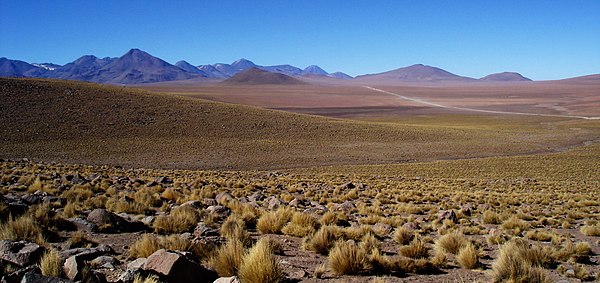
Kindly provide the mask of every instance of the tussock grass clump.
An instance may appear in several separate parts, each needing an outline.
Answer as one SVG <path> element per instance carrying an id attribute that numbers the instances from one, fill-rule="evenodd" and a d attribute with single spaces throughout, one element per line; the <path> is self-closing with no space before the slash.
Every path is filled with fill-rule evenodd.
<path id="1" fill-rule="evenodd" d="M 453 254 L 457 254 L 460 249 L 466 245 L 468 241 L 464 235 L 458 232 L 451 232 L 439 238 L 435 241 L 435 249 L 439 251 Z"/>
<path id="2" fill-rule="evenodd" d="M 328 263 L 329 269 L 337 275 L 354 274 L 359 274 L 363 273 L 369 269 L 369 265 L 368 256 L 365 250 L 360 248 L 354 241 L 350 241 L 338 240 L 328 255 Z"/>
<path id="3" fill-rule="evenodd" d="M 341 233 L 340 232 L 340 228 L 336 226 L 322 226 L 317 232 L 310 236 L 304 238 L 302 246 L 304 249 L 313 251 L 324 255 L 328 253 L 335 243 Z"/>
<path id="4" fill-rule="evenodd" d="M 339 225 L 341 221 L 346 221 L 348 220 L 346 215 L 330 211 L 329 211 L 325 213 L 324 213 L 322 217 L 319 219 L 319 223 L 323 226 L 330 225 Z"/>
<path id="5" fill-rule="evenodd" d="M 485 224 L 500 224 L 502 221 L 502 216 L 499 214 L 495 212 L 491 211 L 485 211 L 482 215 L 482 222 Z"/>
<path id="6" fill-rule="evenodd" d="M 151 234 L 144 234 L 141 238 L 134 242 L 130 249 L 130 258 L 145 258 L 149 256 L 156 251 L 160 249 L 161 245 L 160 244 L 159 238 Z"/>
<path id="7" fill-rule="evenodd" d="M 591 244 L 590 246 L 589 242 L 578 242 L 575 246 L 575 248 L 576 254 L 581 255 L 591 255 L 592 253 Z"/>
<path id="8" fill-rule="evenodd" d="M 414 232 L 411 230 L 404 227 L 399 227 L 394 231 L 393 238 L 395 241 L 402 245 L 406 245 L 410 243 L 413 240 L 414 236 Z"/>
<path id="9" fill-rule="evenodd" d="M 241 241 L 234 239 L 230 239 L 226 244 L 218 248 L 213 256 L 209 258 L 208 265 L 214 269 L 219 275 L 223 277 L 227 277 L 237 275 L 244 256 L 245 250 L 244 245 Z"/>
<path id="10" fill-rule="evenodd" d="M 477 267 L 479 263 L 479 254 L 477 250 L 473 244 L 469 242 L 464 246 L 460 249 L 456 257 L 456 260 L 459 265 L 464 268 L 469 269 L 473 269 Z"/>
<path id="11" fill-rule="evenodd" d="M 157 277 L 153 276 L 146 277 L 142 277 L 142 276 L 138 274 L 139 275 L 135 275 L 133 283 L 160 283 L 160 282 Z"/>
<path id="12" fill-rule="evenodd" d="M 319 227 L 319 223 L 317 219 L 313 216 L 309 214 L 296 212 L 293 216 L 290 222 L 285 225 L 282 230 L 283 234 L 298 237 L 304 237 L 315 232 L 315 230 Z"/>
<path id="13" fill-rule="evenodd" d="M 528 222 L 517 217 L 513 215 L 502 223 L 502 227 L 503 229 L 512 230 L 516 230 L 516 232 L 519 232 L 527 230 L 530 226 Z"/>
<path id="14" fill-rule="evenodd" d="M 400 247 L 400 253 L 404 256 L 409 258 L 418 259 L 425 258 L 425 259 L 429 257 L 429 249 L 421 239 L 413 239 L 415 240 L 411 241 L 409 245 L 407 245 Z"/>
<path id="15" fill-rule="evenodd" d="M 50 249 L 44 253 L 40 261 L 39 266 L 41 271 L 43 275 L 53 277 L 60 277 L 62 274 L 62 263 L 59 252 L 54 249 Z"/>
<path id="16" fill-rule="evenodd" d="M 200 214 L 193 208 L 189 206 L 180 206 L 175 208 L 167 215 L 162 215 L 156 218 L 155 222 L 153 223 L 153 227 L 157 233 L 161 234 L 180 233 L 188 232 L 195 227 L 195 226 L 200 219 Z"/>
<path id="17" fill-rule="evenodd" d="M 246 246 L 250 245 L 252 240 L 250 234 L 246 231 L 245 227 L 246 227 L 244 220 L 236 214 L 232 214 L 226 219 L 221 227 L 220 232 L 222 236 L 229 240 L 238 240 L 242 242 Z"/>
<path id="18" fill-rule="evenodd" d="M 544 270 L 532 261 L 530 249 L 527 244 L 521 241 L 517 241 L 513 240 L 508 242 L 501 247 L 499 256 L 492 265 L 492 270 L 491 274 L 493 282 L 551 282 Z"/>
<path id="19" fill-rule="evenodd" d="M 32 215 L 27 215 L 27 214 L 14 219 L 9 219 L 8 222 L 0 224 L 0 239 L 17 241 L 20 240 L 25 240 L 29 241 L 34 242 L 40 245 L 45 245 L 46 241 L 42 229 Z"/>
<path id="20" fill-rule="evenodd" d="M 586 225 L 580 228 L 581 233 L 582 233 L 587 236 L 596 236 L 596 237 L 600 236 L 600 222 L 599 224 L 593 225 Z"/>
<path id="21" fill-rule="evenodd" d="M 292 218 L 293 212 L 290 208 L 282 207 L 275 211 L 264 213 L 258 220 L 257 225 L 257 229 L 263 234 L 277 234 L 281 233 L 282 228 L 286 225 L 288 221 Z"/>
<path id="22" fill-rule="evenodd" d="M 90 239 L 81 231 L 77 231 L 71 235 L 68 240 L 69 246 L 71 248 L 90 248 L 96 246 L 97 244 L 96 242 Z"/>
<path id="23" fill-rule="evenodd" d="M 525 235 L 526 238 L 531 240 L 540 241 L 550 241 L 552 238 L 552 234 L 542 230 L 531 230 L 533 231 L 528 231 Z"/>
<path id="24" fill-rule="evenodd" d="M 273 253 L 272 248 L 267 238 L 261 238 L 250 250 L 244 257 L 239 269 L 238 276 L 242 282 L 253 283 L 270 283 L 281 282 L 284 278 L 283 272 L 279 263 Z"/>

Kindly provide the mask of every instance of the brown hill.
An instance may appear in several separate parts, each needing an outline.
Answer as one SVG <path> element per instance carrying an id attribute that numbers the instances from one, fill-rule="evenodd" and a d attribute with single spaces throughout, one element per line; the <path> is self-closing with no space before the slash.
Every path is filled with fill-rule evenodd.
<path id="1" fill-rule="evenodd" d="M 518 73 L 514 72 L 503 72 L 501 73 L 497 73 L 488 75 L 480 79 L 481 80 L 486 81 L 507 82 L 528 81 L 532 81 L 532 80 L 526 77 L 525 77 Z"/>
<path id="2" fill-rule="evenodd" d="M 439 68 L 420 64 L 417 64 L 397 69 L 381 73 L 364 75 L 355 77 L 355 81 L 367 82 L 368 83 L 391 82 L 437 82 L 450 81 L 454 82 L 475 81 L 475 79 L 466 77 L 459 76 Z"/>
<path id="3" fill-rule="evenodd" d="M 254 67 L 241 72 L 223 81 L 224 84 L 235 85 L 264 85 L 268 84 L 281 85 L 286 85 L 307 84 L 304 82 L 284 74 L 278 73 L 274 73 L 259 69 L 259 68 Z"/>

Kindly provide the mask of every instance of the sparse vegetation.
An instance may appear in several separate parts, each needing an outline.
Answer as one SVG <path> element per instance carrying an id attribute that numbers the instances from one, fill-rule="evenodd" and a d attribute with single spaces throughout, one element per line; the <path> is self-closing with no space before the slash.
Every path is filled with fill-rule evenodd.
<path id="1" fill-rule="evenodd" d="M 280 265 L 274 254 L 270 243 L 267 238 L 261 238 L 249 251 L 244 257 L 238 273 L 241 281 L 251 283 L 273 283 L 283 281 L 283 273 Z"/>
<path id="2" fill-rule="evenodd" d="M 62 274 L 62 264 L 59 252 L 55 249 L 51 249 L 46 251 L 42 257 L 39 264 L 40 269 L 42 274 L 46 276 L 55 277 L 60 277 Z"/>

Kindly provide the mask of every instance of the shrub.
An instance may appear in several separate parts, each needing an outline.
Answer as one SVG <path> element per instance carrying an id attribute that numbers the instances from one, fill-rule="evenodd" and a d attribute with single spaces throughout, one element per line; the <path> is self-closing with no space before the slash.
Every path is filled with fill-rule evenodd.
<path id="1" fill-rule="evenodd" d="M 294 236 L 299 237 L 304 237 L 315 232 L 316 228 L 318 228 L 319 224 L 316 218 L 309 214 L 304 213 L 300 213 L 296 212 L 293 216 L 291 220 L 287 225 L 283 227 L 282 232 L 286 235 Z"/>
<path id="2" fill-rule="evenodd" d="M 474 245 L 473 244 L 469 242 L 464 246 L 460 249 L 456 257 L 456 260 L 459 265 L 464 268 L 469 269 L 473 269 L 477 267 L 478 265 L 478 261 L 479 257 L 478 252 Z"/>
<path id="3" fill-rule="evenodd" d="M 338 275 L 351 274 L 359 274 L 368 270 L 369 265 L 367 254 L 364 249 L 362 249 L 353 241 L 338 240 L 330 252 L 328 258 L 328 265 L 331 271 Z"/>
<path id="4" fill-rule="evenodd" d="M 276 210 L 277 211 L 268 212 L 262 215 L 258 220 L 257 224 L 257 228 L 261 233 L 266 234 L 276 234 L 281 233 L 282 229 L 290 219 L 293 213 L 291 209 L 282 207 Z"/>
<path id="5" fill-rule="evenodd" d="M 393 238 L 395 241 L 402 245 L 406 245 L 410 243 L 413 240 L 414 236 L 414 232 L 411 230 L 404 227 L 399 227 L 394 231 Z"/>
<path id="6" fill-rule="evenodd" d="M 0 224 L 0 239 L 9 240 L 25 240 L 37 243 L 37 244 L 44 245 L 46 244 L 42 229 L 35 220 L 33 216 L 29 215 L 24 215 L 14 219 L 9 219 L 9 221 L 5 223 Z"/>
<path id="7" fill-rule="evenodd" d="M 230 239 L 226 244 L 218 248 L 216 252 L 208 261 L 208 265 L 214 269 L 219 275 L 223 277 L 227 277 L 237 275 L 244 256 L 245 250 L 243 243 L 240 240 Z"/>
<path id="8" fill-rule="evenodd" d="M 435 241 L 435 249 L 441 252 L 445 252 L 453 254 L 457 254 L 460 249 L 468 242 L 464 235 L 460 233 L 456 232 L 451 232 L 439 238 Z"/>
<path id="9" fill-rule="evenodd" d="M 245 229 L 245 224 L 244 220 L 237 216 L 237 214 L 232 214 L 226 219 L 221 227 L 220 231 L 222 236 L 229 240 L 238 240 L 242 242 L 246 246 L 250 245 L 252 240 L 250 235 Z"/>
<path id="10" fill-rule="evenodd" d="M 313 251 L 324 255 L 328 253 L 333 246 L 340 233 L 338 226 L 322 226 L 316 233 L 311 236 L 305 237 L 303 241 L 303 247 L 304 249 Z"/>
<path id="11" fill-rule="evenodd" d="M 50 249 L 44 253 L 40 261 L 39 266 L 41 271 L 43 275 L 53 277 L 60 277 L 62 273 L 62 263 L 59 252 L 54 249 Z"/>
<path id="12" fill-rule="evenodd" d="M 157 233 L 161 234 L 180 233 L 188 232 L 192 230 L 200 219 L 199 213 L 193 208 L 189 206 L 179 206 L 171 211 L 170 214 L 157 217 L 154 223 L 153 222 L 153 227 Z"/>
<path id="13" fill-rule="evenodd" d="M 492 265 L 492 270 L 491 274 L 493 282 L 552 282 L 550 280 L 542 268 L 534 266 L 527 257 L 524 257 L 524 253 L 528 253 L 528 248 L 523 244 L 513 240 L 508 242 L 501 247 L 499 256 Z"/>
<path id="14" fill-rule="evenodd" d="M 489 211 L 485 211 L 482 216 L 482 222 L 485 224 L 499 224 L 502 222 L 502 218 L 501 215 L 495 212 Z"/>
<path id="15" fill-rule="evenodd" d="M 161 248 L 159 238 L 151 234 L 143 234 L 142 237 L 133 243 L 130 249 L 130 258 L 145 258 L 149 256 L 153 253 Z"/>
<path id="16" fill-rule="evenodd" d="M 580 232 L 587 236 L 600 236 L 600 224 L 595 224 L 597 225 L 586 225 L 582 227 L 581 226 Z"/>
<path id="17" fill-rule="evenodd" d="M 409 245 L 407 245 L 400 247 L 400 253 L 404 256 L 406 257 L 415 259 L 426 258 L 429 256 L 429 249 L 422 240 L 418 239 L 413 239 L 415 240 L 411 241 Z"/>
<path id="18" fill-rule="evenodd" d="M 279 282 L 283 280 L 283 272 L 279 263 L 273 253 L 271 246 L 267 238 L 261 238 L 250 250 L 244 257 L 238 273 L 241 282 L 250 283 L 264 283 Z"/>

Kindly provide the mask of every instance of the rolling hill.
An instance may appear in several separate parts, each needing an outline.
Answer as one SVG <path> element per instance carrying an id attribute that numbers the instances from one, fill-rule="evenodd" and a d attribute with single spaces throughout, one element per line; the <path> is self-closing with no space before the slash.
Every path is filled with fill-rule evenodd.
<path id="1" fill-rule="evenodd" d="M 387 82 L 431 82 L 452 81 L 456 82 L 475 81 L 475 79 L 466 77 L 459 76 L 439 68 L 420 64 L 417 64 L 397 69 L 381 73 L 358 76 L 353 80 L 370 83 Z"/>
<path id="2" fill-rule="evenodd" d="M 252 67 L 233 76 L 227 79 L 222 82 L 223 84 L 234 85 L 285 85 L 306 84 L 306 83 L 295 78 L 279 73 L 274 73 L 270 72 L 254 67 Z"/>
<path id="3" fill-rule="evenodd" d="M 501 72 L 503 73 L 498 73 L 487 75 L 479 80 L 486 81 L 509 82 L 528 81 L 533 81 L 530 79 L 525 77 L 518 73 L 514 72 Z"/>
<path id="4" fill-rule="evenodd" d="M 348 164 L 369 164 L 394 163 L 410 161 L 504 155 L 547 150 L 549 143 L 555 146 L 579 142 L 575 136 L 555 131 L 532 130 L 525 126 L 511 126 L 528 120 L 522 117 L 505 117 L 501 127 L 466 127 L 446 125 L 366 122 L 325 118 L 208 101 L 150 92 L 129 88 L 72 81 L 0 78 L 0 130 L 2 134 L 0 146 L 0 159 L 28 157 L 28 159 L 93 164 L 107 164 L 133 167 L 203 169 L 246 169 L 250 170 Z"/>

